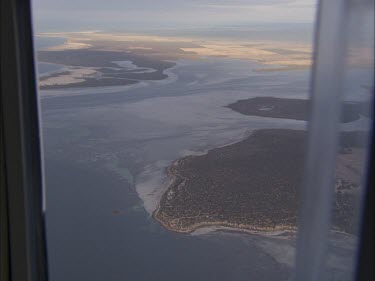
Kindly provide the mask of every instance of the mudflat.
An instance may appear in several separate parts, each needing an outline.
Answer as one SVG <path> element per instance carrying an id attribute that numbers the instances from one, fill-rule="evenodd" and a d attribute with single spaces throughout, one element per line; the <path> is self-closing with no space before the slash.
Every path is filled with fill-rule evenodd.
<path id="1" fill-rule="evenodd" d="M 155 58 L 129 53 L 116 51 L 89 49 L 78 49 L 76 50 L 39 51 L 38 56 L 39 61 L 66 65 L 70 71 L 65 70 L 60 72 L 52 73 L 40 79 L 40 89 L 47 89 L 76 88 L 90 87 L 117 86 L 134 84 L 140 81 L 151 80 L 161 80 L 169 77 L 163 71 L 175 65 L 175 63 Z M 121 62 L 127 62 L 128 66 L 121 65 Z"/>

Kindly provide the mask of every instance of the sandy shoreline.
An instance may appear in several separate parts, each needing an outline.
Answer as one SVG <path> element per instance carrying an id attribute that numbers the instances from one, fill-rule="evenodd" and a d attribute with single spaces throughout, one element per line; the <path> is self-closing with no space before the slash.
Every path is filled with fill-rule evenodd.
<path id="1" fill-rule="evenodd" d="M 152 214 L 152 218 L 154 219 L 165 228 L 170 231 L 177 233 L 183 234 L 196 235 L 206 234 L 212 232 L 220 231 L 227 232 L 232 232 L 244 234 L 256 234 L 264 236 L 276 236 L 292 234 L 290 235 L 296 235 L 298 231 L 298 226 L 290 226 L 271 228 L 260 228 L 248 225 L 237 225 L 226 222 L 203 222 L 196 225 L 185 231 L 173 228 L 167 225 L 161 220 L 157 217 L 157 213 L 159 210 L 159 205 L 156 210 Z M 355 235 L 336 229 L 332 229 L 330 233 L 336 234 L 340 234 L 349 237 L 356 237 Z"/>
<path id="2" fill-rule="evenodd" d="M 227 222 L 201 222 L 196 224 L 185 230 L 173 228 L 166 224 L 156 216 L 158 215 L 159 207 L 152 214 L 153 219 L 154 219 L 164 227 L 170 231 L 178 233 L 191 234 L 197 230 L 202 228 L 211 227 L 219 227 L 224 229 L 216 229 L 219 230 L 227 230 L 238 231 L 242 233 L 261 234 L 280 234 L 280 232 L 285 232 L 289 231 L 293 232 L 297 231 L 297 227 L 293 226 L 280 226 L 272 228 L 273 227 L 267 228 L 257 227 L 249 225 L 239 225 Z"/>

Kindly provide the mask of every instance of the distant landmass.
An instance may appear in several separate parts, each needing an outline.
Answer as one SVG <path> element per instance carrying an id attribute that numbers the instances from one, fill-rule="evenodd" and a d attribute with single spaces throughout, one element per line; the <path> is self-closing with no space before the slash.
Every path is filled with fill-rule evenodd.
<path id="1" fill-rule="evenodd" d="M 256 231 L 294 230 L 297 225 L 297 215 L 299 200 L 299 190 L 302 180 L 306 154 L 307 132 L 302 130 L 276 129 L 264 129 L 254 131 L 249 137 L 237 143 L 210 150 L 207 154 L 199 156 L 188 156 L 177 160 L 167 168 L 167 175 L 170 181 L 169 187 L 162 197 L 158 208 L 154 213 L 154 218 L 167 228 L 174 231 L 188 233 L 204 226 L 223 226 Z M 333 205 L 333 225 L 335 229 L 349 233 L 356 233 L 356 225 L 353 207 L 357 199 L 361 167 L 358 160 L 363 152 L 363 132 L 343 132 L 340 137 L 340 146 L 335 189 L 335 201 Z M 235 103 L 229 107 L 247 114 L 271 117 L 304 119 L 307 115 L 295 107 L 302 105 L 307 106 L 307 102 L 298 100 L 270 98 L 255 98 Z M 257 112 L 259 106 L 269 107 L 274 106 L 277 110 L 268 110 Z M 349 115 L 352 121 L 354 115 Z M 297 109 L 294 114 L 292 108 Z"/>
<path id="2" fill-rule="evenodd" d="M 293 99 L 270 97 L 257 97 L 249 99 L 240 100 L 227 106 L 233 110 L 245 115 L 276 118 L 282 118 L 308 121 L 309 119 L 311 100 Z M 365 103 L 355 102 L 352 103 L 346 102 L 343 104 L 341 122 L 346 123 L 354 121 L 360 118 L 360 115 L 369 116 L 368 107 Z"/>
<path id="3" fill-rule="evenodd" d="M 151 58 L 143 55 L 131 54 L 125 52 L 101 50 L 89 49 L 80 49 L 76 50 L 38 51 L 38 60 L 40 61 L 68 66 L 68 70 L 62 70 L 40 78 L 40 89 L 47 89 L 76 88 L 90 87 L 117 86 L 134 84 L 146 80 L 162 80 L 169 76 L 163 72 L 168 68 L 173 67 L 175 63 L 159 59 Z"/>
<path id="4" fill-rule="evenodd" d="M 133 84 L 143 81 L 165 79 L 169 75 L 164 71 L 174 66 L 176 61 L 181 60 L 201 59 L 208 57 L 220 57 L 250 60 L 256 60 L 264 66 L 253 71 L 284 71 L 308 69 L 311 63 L 311 45 L 305 42 L 297 45 L 294 43 L 262 41 L 255 43 L 251 40 L 242 40 L 238 42 L 224 38 L 218 39 L 209 38 L 205 36 L 199 40 L 185 39 L 181 41 L 181 37 L 158 35 L 110 33 L 94 31 L 92 32 L 64 32 L 39 34 L 37 42 L 37 58 L 39 63 L 57 64 L 64 67 L 62 70 L 43 73 L 43 78 L 39 82 L 40 89 L 84 88 L 88 87 L 121 86 Z M 269 65 L 276 65 L 279 67 L 273 67 Z"/>

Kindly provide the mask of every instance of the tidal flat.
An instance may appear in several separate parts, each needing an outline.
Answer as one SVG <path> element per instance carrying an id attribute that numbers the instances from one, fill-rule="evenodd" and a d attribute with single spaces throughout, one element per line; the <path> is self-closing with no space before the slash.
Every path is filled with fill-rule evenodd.
<path id="1" fill-rule="evenodd" d="M 289 280 L 293 273 L 293 255 L 296 241 L 293 236 L 235 233 L 220 229 L 192 235 L 174 233 L 161 226 L 152 216 L 168 186 L 168 178 L 165 171 L 176 159 L 191 155 L 201 155 L 212 149 L 241 141 L 259 129 L 305 130 L 307 121 L 242 115 L 225 106 L 240 100 L 263 96 L 304 99 L 308 97 L 308 70 L 263 73 L 254 70 L 264 66 L 255 62 L 241 59 L 209 57 L 191 60 L 188 53 L 185 57 L 172 60 L 176 65 L 164 71 L 169 78 L 161 80 L 143 80 L 138 84 L 113 87 L 98 87 L 53 89 L 40 91 L 46 176 L 47 217 L 47 230 L 51 279 L 55 281 L 72 280 L 121 280 L 125 277 L 132 280 L 166 280 L 239 281 L 251 279 L 260 281 Z M 356 240 L 354 236 L 337 233 L 332 238 L 329 274 L 344 280 L 349 280 L 352 255 Z M 344 131 L 367 125 L 360 119 L 341 126 Z M 142 49 L 134 49 L 138 52 L 146 52 L 149 44 Z M 106 42 L 107 46 L 120 46 Z"/>

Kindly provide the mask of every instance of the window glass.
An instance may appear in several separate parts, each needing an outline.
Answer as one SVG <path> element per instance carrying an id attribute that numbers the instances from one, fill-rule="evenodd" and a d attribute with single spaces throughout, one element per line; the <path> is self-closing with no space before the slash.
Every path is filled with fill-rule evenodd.
<path id="1" fill-rule="evenodd" d="M 216 280 L 291 280 L 294 273 L 299 197 L 303 177 L 308 134 L 310 75 L 316 2 L 311 0 L 295 1 L 210 0 L 194 1 L 171 0 L 105 1 L 86 1 L 33 0 L 33 13 L 43 140 L 49 273 L 51 281 L 118 280 Z M 367 102 L 371 85 L 369 67 L 358 68 L 348 69 L 345 91 L 348 102 L 344 104 L 341 122 L 343 133 L 337 162 L 336 199 L 333 211 L 332 231 L 334 248 L 330 253 L 327 271 L 332 280 L 351 280 L 359 214 L 351 207 L 360 195 L 351 191 L 359 188 L 366 152 L 362 147 L 368 127 L 370 116 Z"/>
<path id="2" fill-rule="evenodd" d="M 352 271 L 348 278 L 353 278 L 358 246 L 358 235 L 360 235 L 362 203 L 367 180 L 366 167 L 369 155 L 368 147 L 373 117 L 374 69 L 374 3 L 370 1 L 359 1 L 356 6 L 354 2 L 350 5 L 350 14 L 347 19 L 347 46 L 344 64 L 344 75 L 342 83 L 342 108 L 341 118 L 344 122 L 340 128 L 337 160 L 336 167 L 335 195 L 333 203 L 333 231 L 329 251 L 333 255 L 340 250 L 340 247 L 344 246 L 340 259 L 336 260 L 330 258 L 327 262 L 336 268 L 331 277 L 336 279 L 343 267 L 349 263 Z M 341 235 L 335 234 L 342 232 L 348 235 Z"/>

